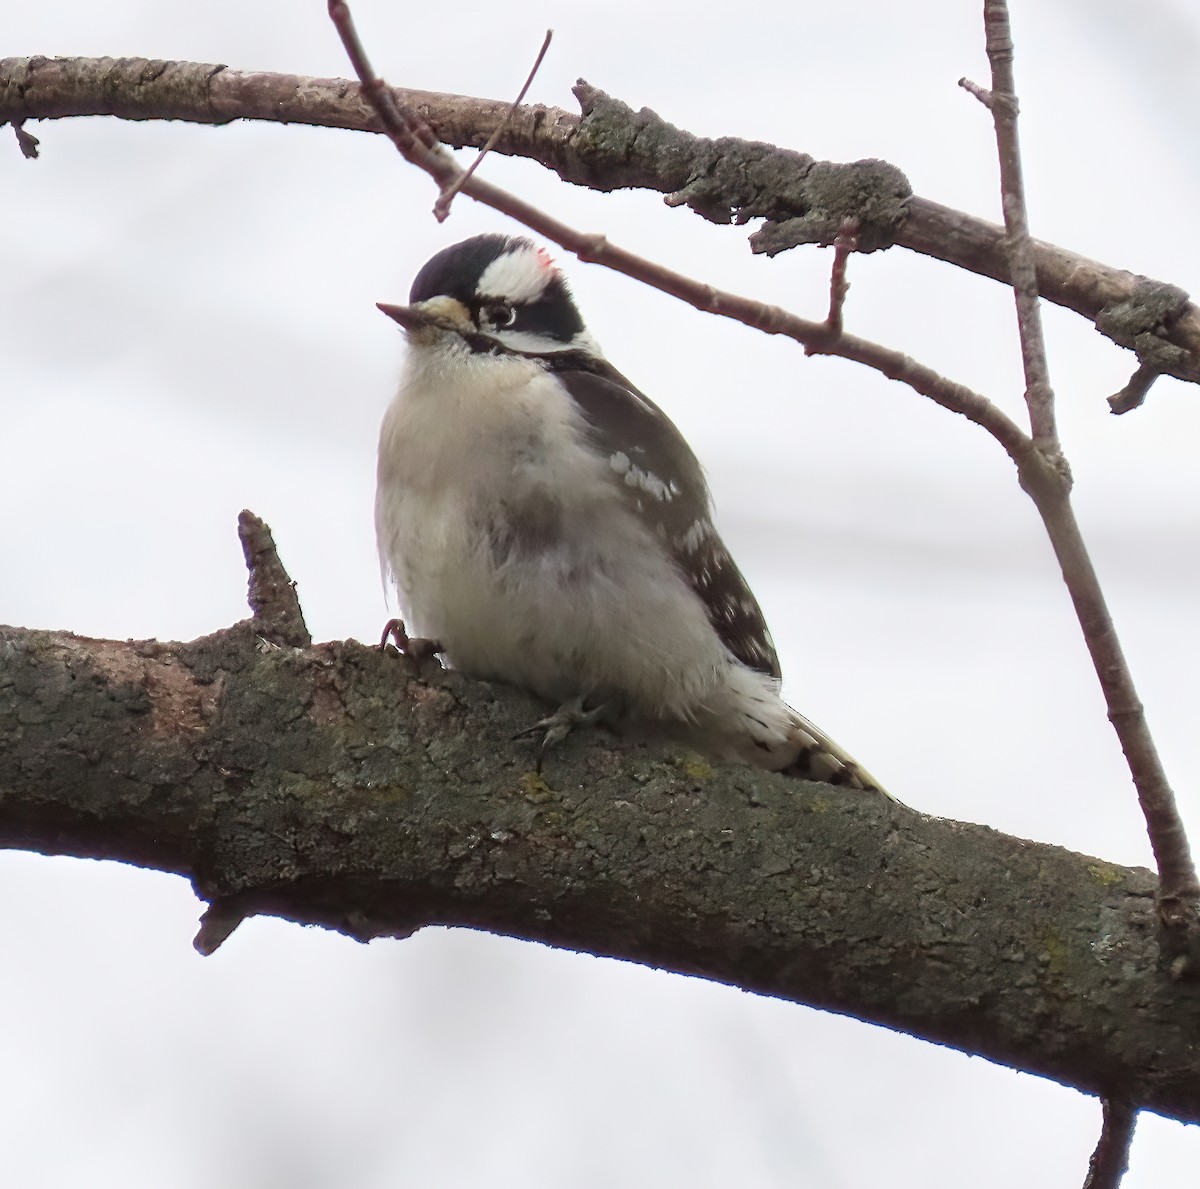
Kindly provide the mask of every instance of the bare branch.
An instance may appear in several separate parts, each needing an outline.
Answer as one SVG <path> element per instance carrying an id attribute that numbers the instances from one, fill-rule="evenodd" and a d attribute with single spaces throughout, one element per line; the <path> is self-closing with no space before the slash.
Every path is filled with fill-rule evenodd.
<path id="1" fill-rule="evenodd" d="M 1118 1189 L 1128 1166 L 1129 1154 L 1137 1119 L 1137 1110 L 1127 1102 L 1106 1098 L 1102 1100 L 1103 1117 L 1102 1132 L 1089 1163 L 1089 1169 L 1082 1189 Z"/>
<path id="2" fill-rule="evenodd" d="M 440 141 L 452 147 L 480 147 L 501 130 L 493 151 L 534 159 L 567 181 L 599 189 L 646 188 L 673 196 L 709 217 L 744 221 L 756 211 L 805 216 L 836 195 L 855 194 L 861 166 L 816 161 L 801 153 L 728 137 L 710 141 L 675 129 L 644 109 L 638 112 L 583 84 L 575 89 L 586 111 L 582 117 L 538 105 L 523 107 L 510 119 L 508 102 L 411 90 L 394 91 L 401 106 L 424 117 Z M 0 58 L 0 121 L 104 115 L 133 120 L 168 119 L 212 123 L 251 119 L 379 132 L 378 124 L 358 88 L 344 80 L 233 70 L 219 65 L 134 59 Z M 1032 241 L 1041 297 L 1078 312 L 1119 345 L 1136 352 L 1143 363 L 1186 381 L 1200 382 L 1200 310 L 1177 288 L 1084 258 L 1054 245 Z M 890 242 L 1008 284 L 1003 228 L 912 194 L 905 199 Z M 846 214 L 863 215 L 863 210 L 840 210 L 821 222 L 832 239 Z M 704 178 L 707 191 L 697 194 L 692 178 Z M 767 180 L 758 191 L 750 183 L 759 177 Z"/>

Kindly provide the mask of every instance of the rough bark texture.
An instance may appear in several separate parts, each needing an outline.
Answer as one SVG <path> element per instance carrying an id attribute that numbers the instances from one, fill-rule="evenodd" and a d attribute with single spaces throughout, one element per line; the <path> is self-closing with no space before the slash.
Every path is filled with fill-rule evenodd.
<path id="1" fill-rule="evenodd" d="M 661 745 L 593 736 L 568 741 L 539 777 L 511 734 L 543 709 L 522 696 L 349 641 L 299 649 L 265 644 L 251 620 L 189 644 L 97 641 L 64 634 L 0 628 L 0 846 L 116 860 L 183 874 L 214 907 L 202 945 L 211 949 L 244 915 L 260 912 L 334 928 L 359 938 L 407 934 L 427 923 L 464 925 L 690 973 L 849 1014 L 1188 1121 L 1200 1121 L 1200 988 L 1171 980 L 1157 959 L 1152 875 L 1005 836 L 987 828 L 930 818 L 881 799 L 737 767 L 719 768 Z"/>
<path id="2" fill-rule="evenodd" d="M 903 172 L 884 161 L 818 162 L 803 153 L 733 137 L 701 138 L 673 126 L 646 108 L 637 111 L 581 81 L 575 89 L 582 116 L 539 105 L 521 106 L 506 123 L 493 151 L 538 161 L 568 181 L 595 189 L 642 188 L 662 192 L 670 205 L 686 205 L 713 222 L 741 222 L 760 217 L 766 221 L 750 240 L 755 251 L 772 254 L 803 243 L 832 243 L 847 216 L 857 220 L 860 251 L 896 244 L 1008 284 L 1003 228 L 911 194 Z M 354 82 L 234 70 L 221 65 L 140 59 L 0 58 L 0 122 L 92 115 L 214 123 L 253 119 L 379 131 Z M 1039 295 L 1089 318 L 1099 331 L 1136 354 L 1141 368 L 1200 383 L 1200 311 L 1180 289 L 1034 241 Z M 396 88 L 401 103 L 427 120 L 441 142 L 454 147 L 481 147 L 507 118 L 506 102 Z"/>

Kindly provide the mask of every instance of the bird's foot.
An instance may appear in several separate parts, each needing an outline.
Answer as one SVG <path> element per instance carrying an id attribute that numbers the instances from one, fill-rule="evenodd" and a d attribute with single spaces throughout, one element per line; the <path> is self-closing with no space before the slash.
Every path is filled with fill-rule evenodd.
<path id="1" fill-rule="evenodd" d="M 613 702 L 605 701 L 592 708 L 586 708 L 590 694 L 585 693 L 563 704 L 551 715 L 516 733 L 512 739 L 517 740 L 542 736 L 538 751 L 536 770 L 540 774 L 546 753 L 567 738 L 577 727 L 593 725 L 612 709 Z"/>
<path id="2" fill-rule="evenodd" d="M 385 651 L 389 643 L 394 644 L 398 651 L 408 656 L 419 664 L 444 652 L 444 647 L 439 641 L 418 637 L 409 637 L 403 620 L 399 618 L 392 618 L 385 624 L 379 646 L 381 651 Z"/>

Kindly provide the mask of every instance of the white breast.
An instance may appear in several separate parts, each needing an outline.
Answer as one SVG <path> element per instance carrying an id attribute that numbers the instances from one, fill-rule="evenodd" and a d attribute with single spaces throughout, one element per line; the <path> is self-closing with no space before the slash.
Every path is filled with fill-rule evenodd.
<path id="1" fill-rule="evenodd" d="M 376 523 L 382 563 L 395 578 L 409 632 L 440 640 L 452 665 L 472 675 L 505 680 L 551 699 L 565 700 L 584 692 L 619 693 L 640 715 L 690 719 L 725 681 L 730 659 L 697 599 L 651 532 L 621 503 L 608 462 L 589 447 L 580 413 L 555 378 L 531 361 L 516 357 L 472 355 L 453 337 L 441 345 L 412 351 L 397 397 L 384 418 L 380 436 Z"/>

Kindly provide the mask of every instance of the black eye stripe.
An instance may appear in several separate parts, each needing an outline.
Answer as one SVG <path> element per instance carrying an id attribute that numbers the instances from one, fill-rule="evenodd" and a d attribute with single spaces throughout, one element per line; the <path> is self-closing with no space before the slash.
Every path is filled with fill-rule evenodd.
<path id="1" fill-rule="evenodd" d="M 553 286 L 540 300 L 529 305 L 517 307 L 513 328 L 565 343 L 575 338 L 585 327 L 576 308 L 565 292 L 555 290 Z"/>
<path id="2" fill-rule="evenodd" d="M 482 299 L 476 298 L 470 304 L 476 325 L 486 332 L 490 330 L 508 330 L 524 332 L 564 343 L 571 342 L 584 328 L 584 323 L 573 303 L 566 294 L 553 292 L 553 287 L 547 294 L 532 304 L 513 305 L 500 298 L 491 297 Z"/>

